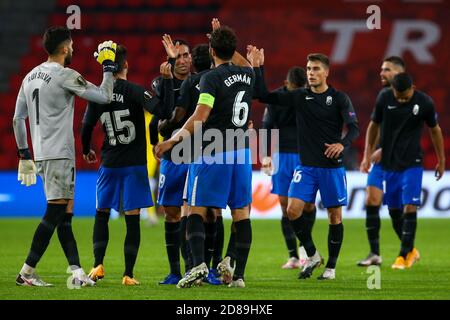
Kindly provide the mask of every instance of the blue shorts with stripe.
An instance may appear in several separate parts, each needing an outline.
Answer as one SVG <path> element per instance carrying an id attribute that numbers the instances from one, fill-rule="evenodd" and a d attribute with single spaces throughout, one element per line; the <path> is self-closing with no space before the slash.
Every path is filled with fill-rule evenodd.
<path id="1" fill-rule="evenodd" d="M 289 198 L 297 198 L 309 203 L 315 203 L 317 191 L 320 191 L 321 199 L 325 208 L 343 206 L 347 206 L 347 186 L 345 169 L 343 167 L 335 168 L 325 168 L 305 166 L 300 165 L 296 168 L 289 190 Z"/>
<path id="2" fill-rule="evenodd" d="M 158 188 L 158 204 L 164 206 L 172 206 L 181 207 L 183 204 L 183 192 L 187 173 L 189 164 L 176 164 L 169 160 L 161 159 L 160 168 L 160 174 Z"/>
<path id="3" fill-rule="evenodd" d="M 382 167 L 381 164 L 373 164 L 373 165 L 368 175 L 367 182 L 367 186 L 370 186 L 375 187 L 381 190 L 384 190 L 383 186 L 384 176 L 384 172 L 385 172 Z"/>
<path id="4" fill-rule="evenodd" d="M 188 177 L 187 194 L 187 198 L 189 206 L 214 207 L 225 209 L 227 205 L 232 209 L 242 208 L 250 204 L 252 200 L 252 170 L 250 149 L 240 149 L 223 153 L 217 154 L 212 158 L 205 158 L 201 161 L 197 161 L 190 164 Z"/>
<path id="5" fill-rule="evenodd" d="M 421 193 L 422 187 L 423 167 L 413 167 L 400 171 L 385 171 L 385 186 L 384 203 L 390 208 L 402 209 L 404 205 L 412 205 L 421 206 Z"/>
<path id="6" fill-rule="evenodd" d="M 295 170 L 298 165 L 300 165 L 300 159 L 298 153 L 275 153 L 272 158 L 272 162 L 276 173 L 272 177 L 272 188 L 271 193 L 276 194 L 280 196 L 288 196 L 288 192 L 293 176 Z"/>
<path id="7" fill-rule="evenodd" d="M 134 166 L 114 168 L 100 167 L 98 173 L 98 177 L 96 187 L 97 203 L 96 205 L 97 209 L 111 209 L 127 211 L 154 206 L 153 205 L 147 170 L 147 165 L 141 166 Z"/>

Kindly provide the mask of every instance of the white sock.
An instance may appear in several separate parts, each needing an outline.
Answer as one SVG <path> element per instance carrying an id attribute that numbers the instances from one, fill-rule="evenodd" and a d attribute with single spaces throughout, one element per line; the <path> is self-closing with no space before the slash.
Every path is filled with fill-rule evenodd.
<path id="1" fill-rule="evenodd" d="M 35 270 L 36 269 L 30 266 L 25 263 L 24 264 L 20 272 L 21 275 L 24 275 L 28 276 L 34 274 Z"/>

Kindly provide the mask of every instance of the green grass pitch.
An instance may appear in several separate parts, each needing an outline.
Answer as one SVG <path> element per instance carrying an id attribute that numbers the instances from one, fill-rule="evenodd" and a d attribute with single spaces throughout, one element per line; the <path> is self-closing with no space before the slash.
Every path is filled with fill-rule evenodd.
<path id="1" fill-rule="evenodd" d="M 174 286 L 161 286 L 157 284 L 169 271 L 165 252 L 163 222 L 154 227 L 142 227 L 141 245 L 135 269 L 135 276 L 143 283 L 137 287 L 125 287 L 121 285 L 123 266 L 123 242 L 125 234 L 125 222 L 121 219 L 110 222 L 110 240 L 105 260 L 106 276 L 96 287 L 70 291 L 66 285 L 66 272 L 67 264 L 55 233 L 47 251 L 38 266 L 38 272 L 43 279 L 56 285 L 50 288 L 19 287 L 15 285 L 15 278 L 27 254 L 38 219 L 1 219 L 0 224 L 0 299 L 96 299 L 143 299 L 160 300 L 195 299 L 199 300 L 256 299 L 274 300 L 321 299 L 450 299 L 450 220 L 419 219 L 416 243 L 423 259 L 410 270 L 391 270 L 390 266 L 399 250 L 399 242 L 394 233 L 389 220 L 382 220 L 381 247 L 384 263 L 381 269 L 381 289 L 368 289 L 367 282 L 370 276 L 365 269 L 355 266 L 356 261 L 367 254 L 368 248 L 363 220 L 344 220 L 345 229 L 344 240 L 336 271 L 337 279 L 333 281 L 321 281 L 315 280 L 324 268 L 317 269 L 310 280 L 297 280 L 298 270 L 283 270 L 279 267 L 286 261 L 287 256 L 279 220 L 253 220 L 253 242 L 246 271 L 246 289 L 240 289 L 206 285 L 189 289 L 178 289 Z M 75 218 L 73 224 L 83 267 L 88 273 L 93 262 L 92 247 L 92 236 L 93 218 Z M 318 220 L 314 228 L 314 238 L 319 251 L 327 257 L 327 220 Z M 228 240 L 230 221 L 225 220 L 225 245 Z"/>

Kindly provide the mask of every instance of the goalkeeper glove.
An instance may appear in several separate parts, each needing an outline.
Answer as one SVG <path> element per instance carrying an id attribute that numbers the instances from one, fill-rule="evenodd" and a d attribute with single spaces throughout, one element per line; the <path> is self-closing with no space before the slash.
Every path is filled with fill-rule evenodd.
<path id="1" fill-rule="evenodd" d="M 36 174 L 37 170 L 33 160 L 31 159 L 31 155 L 28 149 L 18 149 L 18 155 L 20 159 L 19 161 L 18 174 L 18 181 L 21 181 L 21 185 L 26 185 L 27 187 L 36 183 Z"/>
<path id="2" fill-rule="evenodd" d="M 98 51 L 94 52 L 94 56 L 98 62 L 102 65 L 103 65 L 103 71 L 106 72 L 115 72 L 117 69 L 117 65 L 113 62 L 115 62 L 115 57 L 116 53 L 117 45 L 115 42 L 111 41 L 106 41 L 98 45 Z"/>

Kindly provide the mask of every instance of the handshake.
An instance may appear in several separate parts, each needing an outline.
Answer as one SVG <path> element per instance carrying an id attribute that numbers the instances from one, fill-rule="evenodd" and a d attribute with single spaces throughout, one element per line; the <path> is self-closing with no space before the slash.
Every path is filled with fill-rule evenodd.
<path id="1" fill-rule="evenodd" d="M 103 66 L 103 71 L 106 72 L 114 72 L 117 70 L 117 66 L 115 62 L 115 60 L 117 45 L 115 42 L 111 41 L 103 41 L 105 42 L 98 44 L 98 49 L 95 53 L 94 51 L 94 56 L 99 63 Z"/>

